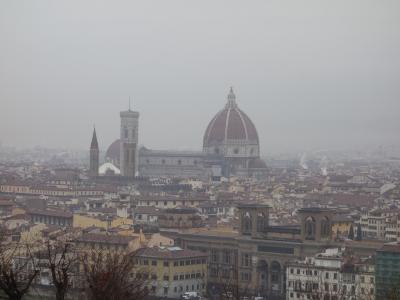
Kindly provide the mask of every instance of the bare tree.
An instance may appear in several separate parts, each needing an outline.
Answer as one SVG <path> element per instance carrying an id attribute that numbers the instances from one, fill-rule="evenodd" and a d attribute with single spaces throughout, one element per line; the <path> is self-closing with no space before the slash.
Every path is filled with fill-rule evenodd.
<path id="1" fill-rule="evenodd" d="M 234 264 L 228 267 L 227 266 L 223 267 L 219 266 L 215 269 L 219 291 L 220 299 L 225 300 L 240 300 L 250 296 L 251 294 L 247 284 L 246 286 L 243 281 L 239 277 L 239 269 L 236 261 Z"/>
<path id="2" fill-rule="evenodd" d="M 142 300 L 148 295 L 148 289 L 143 279 L 138 276 L 134 276 L 135 258 L 135 252 L 131 253 L 127 253 L 103 251 L 94 251 L 82 253 L 80 261 L 82 268 L 86 299 L 91 300 L 115 300 L 119 299 L 136 300 Z"/>
<path id="3" fill-rule="evenodd" d="M 33 256 L 28 245 L 23 245 L 18 243 L 10 245 L 6 245 L 0 242 L 0 290 L 11 300 L 20 300 L 23 296 L 27 294 L 33 282 L 39 273 L 39 269 L 37 267 Z"/>
<path id="4" fill-rule="evenodd" d="M 54 241 L 46 240 L 46 248 L 43 259 L 44 259 L 44 263 L 49 270 L 51 274 L 52 282 L 55 288 L 56 292 L 56 300 L 64 300 L 66 295 L 68 291 L 72 286 L 72 280 L 74 276 L 77 271 L 78 261 L 78 257 L 76 253 L 73 248 L 73 244 L 68 242 L 60 241 Z"/>

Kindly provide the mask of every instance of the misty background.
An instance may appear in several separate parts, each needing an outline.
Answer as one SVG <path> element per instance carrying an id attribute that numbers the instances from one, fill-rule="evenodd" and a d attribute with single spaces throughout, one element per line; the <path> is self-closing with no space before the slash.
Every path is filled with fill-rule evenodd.
<path id="1" fill-rule="evenodd" d="M 233 85 L 239 106 L 254 122 L 258 130 L 262 154 L 315 149 L 348 149 L 400 145 L 400 1 L 172 1 L 0 1 L 0 140 L 2 144 L 23 147 L 43 146 L 88 149 L 95 123 L 101 150 L 105 148 L 119 136 L 119 112 L 128 108 L 129 95 L 133 100 L 133 107 L 140 112 L 140 143 L 153 149 L 201 149 L 203 135 L 209 121 L 225 104 L 229 87 Z"/>

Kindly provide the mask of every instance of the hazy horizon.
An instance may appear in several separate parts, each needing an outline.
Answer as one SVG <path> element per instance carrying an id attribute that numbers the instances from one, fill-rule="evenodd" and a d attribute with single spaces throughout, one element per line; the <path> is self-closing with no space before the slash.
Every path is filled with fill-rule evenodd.
<path id="1" fill-rule="evenodd" d="M 315 149 L 356 149 L 383 145 L 400 147 L 400 1 L 339 1 L 323 3 L 319 1 L 257 1 L 251 2 L 225 1 L 206 1 L 191 3 L 187 1 L 72 1 L 56 2 L 46 1 L 5 1 L 0 4 L 0 141 L 5 145 L 24 147 L 42 146 L 83 149 L 89 148 L 94 123 L 101 149 L 106 149 L 119 135 L 119 111 L 127 109 L 129 96 L 133 99 L 133 108 L 140 112 L 140 144 L 152 149 L 184 149 L 201 150 L 204 131 L 212 118 L 225 104 L 229 86 L 234 87 L 239 107 L 250 117 L 257 127 L 262 154 Z"/>

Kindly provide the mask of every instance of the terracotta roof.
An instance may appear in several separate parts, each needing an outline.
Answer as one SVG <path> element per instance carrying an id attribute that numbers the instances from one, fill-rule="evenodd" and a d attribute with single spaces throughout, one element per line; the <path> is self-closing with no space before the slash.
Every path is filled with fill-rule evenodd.
<path id="1" fill-rule="evenodd" d="M 14 202 L 10 200 L 0 200 L 0 206 L 13 206 L 14 204 Z"/>
<path id="2" fill-rule="evenodd" d="M 145 214 L 158 215 L 160 213 L 159 209 L 156 208 L 152 206 L 138 206 L 134 209 L 134 213 L 137 214 Z"/>
<path id="3" fill-rule="evenodd" d="M 207 127 L 204 137 L 203 143 L 205 148 L 216 142 L 219 143 L 228 140 L 242 140 L 253 141 L 258 144 L 258 133 L 253 123 L 247 115 L 241 110 L 238 107 L 235 100 L 235 96 L 232 90 L 228 96 L 228 103 L 225 108 L 218 112 L 216 116 L 211 121 Z"/>
<path id="4" fill-rule="evenodd" d="M 105 157 L 112 161 L 119 162 L 120 156 L 120 139 L 117 139 L 109 146 L 106 152 Z"/>
<path id="5" fill-rule="evenodd" d="M 115 244 L 127 245 L 132 241 L 136 239 L 138 237 L 130 236 L 114 235 L 98 234 L 92 233 L 83 234 L 83 235 L 77 239 L 77 242 L 94 243 Z"/>
<path id="6" fill-rule="evenodd" d="M 137 255 L 137 256 L 142 257 L 162 258 L 165 259 L 182 259 L 189 258 L 208 257 L 207 253 L 203 253 L 203 252 L 186 249 L 181 249 L 177 247 L 162 248 L 158 247 L 153 247 L 151 248 L 142 248 L 138 250 Z"/>
<path id="7" fill-rule="evenodd" d="M 391 252 L 400 253 L 400 243 L 391 243 L 390 244 L 386 244 L 380 249 L 376 251 L 383 252 Z"/>
<path id="8" fill-rule="evenodd" d="M 68 218 L 72 218 L 73 216 L 74 215 L 70 212 L 58 210 L 46 210 L 30 209 L 27 213 L 27 214 L 32 215 L 42 215 L 51 216 Z"/>

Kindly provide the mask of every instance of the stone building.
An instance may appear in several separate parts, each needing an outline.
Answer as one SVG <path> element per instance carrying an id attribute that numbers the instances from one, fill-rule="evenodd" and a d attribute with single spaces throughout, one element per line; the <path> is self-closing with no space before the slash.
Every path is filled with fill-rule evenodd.
<path id="1" fill-rule="evenodd" d="M 125 176 L 128 166 L 124 166 L 127 162 L 134 163 L 135 170 L 140 176 L 153 177 L 170 177 L 207 179 L 211 177 L 230 176 L 259 176 L 264 174 L 266 170 L 265 162 L 260 157 L 259 137 L 255 125 L 247 115 L 237 106 L 235 93 L 231 87 L 225 107 L 214 116 L 207 126 L 203 139 L 203 149 L 199 151 L 179 151 L 153 150 L 142 147 L 137 152 L 138 138 L 138 121 L 139 113 L 131 111 L 121 112 L 121 137 L 110 145 L 106 152 L 105 157 L 106 162 L 113 164 L 121 170 L 121 174 Z M 129 169 L 132 176 L 132 164 Z"/>
<path id="2" fill-rule="evenodd" d="M 286 300 L 311 299 L 329 299 L 336 300 L 341 299 L 345 300 L 360 299 L 372 300 L 375 299 L 375 282 L 374 265 L 371 260 L 366 259 L 362 260 L 347 255 L 342 249 L 335 248 L 333 249 L 328 249 L 311 257 L 301 260 L 295 261 L 288 263 L 286 274 L 287 278 L 286 287 Z"/>
<path id="3" fill-rule="evenodd" d="M 312 256 L 324 249 L 330 247 L 340 247 L 342 244 L 335 241 L 332 236 L 332 222 L 334 211 L 322 208 L 304 208 L 298 211 L 300 224 L 288 226 L 270 226 L 269 221 L 269 207 L 265 205 L 254 204 L 238 205 L 239 226 L 238 231 L 223 231 L 210 229 L 206 231 L 193 230 L 177 234 L 175 238 L 177 244 L 184 248 L 202 251 L 208 254 L 209 260 L 209 290 L 218 293 L 222 283 L 230 278 L 238 278 L 240 289 L 246 290 L 248 294 L 266 296 L 278 299 L 284 299 L 286 295 L 286 270 L 288 263 L 296 259 L 303 259 L 308 256 Z M 350 248 L 358 255 L 371 255 L 383 244 L 355 241 L 346 241 L 346 247 Z"/>
<path id="4" fill-rule="evenodd" d="M 207 275 L 207 255 L 201 252 L 184 249 L 177 247 L 153 247 L 139 249 L 136 256 L 136 261 L 137 275 L 144 279 L 148 285 L 150 296 L 168 298 L 180 298 L 186 292 L 196 292 L 200 295 L 203 295 L 206 289 Z"/>
<path id="5" fill-rule="evenodd" d="M 139 120 L 139 112 L 133 111 L 132 112 L 130 107 L 128 111 L 124 111 L 120 113 L 121 120 L 120 135 L 120 168 L 122 176 L 130 177 L 134 177 L 138 170 L 138 138 L 139 130 L 138 132 Z"/>
<path id="6" fill-rule="evenodd" d="M 177 229 L 196 228 L 203 226 L 202 218 L 197 214 L 197 210 L 193 208 L 171 208 L 169 209 L 165 209 L 162 214 L 158 215 L 158 223 L 160 228 L 173 228 Z"/>

